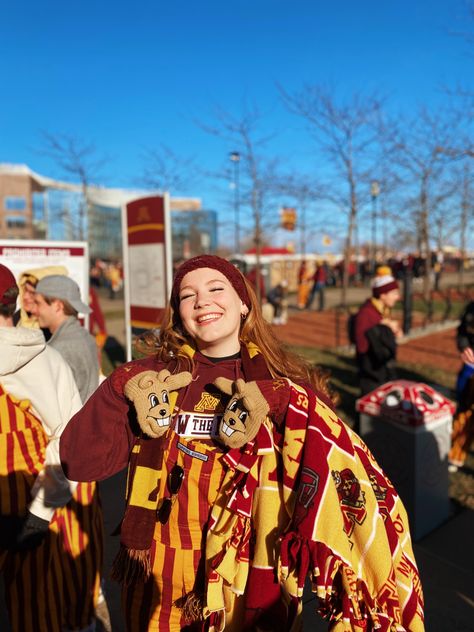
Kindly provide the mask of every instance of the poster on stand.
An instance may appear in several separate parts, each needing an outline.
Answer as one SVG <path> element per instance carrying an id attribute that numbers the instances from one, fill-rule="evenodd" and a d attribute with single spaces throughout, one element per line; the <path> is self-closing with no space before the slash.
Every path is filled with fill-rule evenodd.
<path id="1" fill-rule="evenodd" d="M 81 297 L 85 303 L 88 303 L 89 291 L 89 258 L 87 242 L 70 241 L 20 240 L 0 240 L 0 262 L 10 268 L 18 282 L 21 274 L 26 271 L 52 266 L 62 266 L 66 268 L 68 274 L 79 286 L 81 293 Z M 81 320 L 87 328 L 89 324 L 89 315 L 82 315 Z"/>
<path id="2" fill-rule="evenodd" d="M 132 345 L 135 337 L 146 331 L 159 329 L 172 281 L 172 270 L 169 210 L 169 195 L 165 194 L 161 196 L 155 196 L 134 200 L 123 206 L 122 213 L 124 265 L 124 290 L 127 345 L 127 360 L 132 359 Z"/>

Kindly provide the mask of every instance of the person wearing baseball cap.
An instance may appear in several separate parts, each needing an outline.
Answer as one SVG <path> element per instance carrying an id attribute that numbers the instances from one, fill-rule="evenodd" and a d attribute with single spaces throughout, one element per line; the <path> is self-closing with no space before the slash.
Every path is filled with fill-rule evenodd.
<path id="1" fill-rule="evenodd" d="M 83 404 L 99 386 L 99 363 L 95 338 L 79 323 L 78 314 L 90 314 L 91 310 L 81 298 L 80 288 L 74 280 L 61 274 L 52 274 L 41 278 L 36 286 L 34 314 L 37 318 L 40 327 L 49 329 L 52 335 L 47 344 L 59 352 L 72 370 Z M 83 611 L 75 606 L 70 628 L 82 630 L 94 616 L 103 620 L 109 617 L 100 587 L 101 563 L 103 548 L 103 519 L 96 481 L 87 483 L 81 483 L 83 493 L 76 501 L 75 509 L 77 516 L 68 515 L 65 520 L 74 539 L 70 544 L 70 550 L 74 552 L 65 563 L 70 565 L 71 571 L 83 583 L 83 588 L 91 597 Z M 70 602 L 76 606 L 76 594 L 66 586 Z M 91 544 L 84 549 L 80 543 L 88 540 Z M 93 584 L 86 586 L 86 581 Z"/>
<path id="2" fill-rule="evenodd" d="M 92 310 L 81 300 L 80 289 L 77 283 L 72 279 L 63 275 L 52 275 L 41 278 L 36 287 L 34 312 L 41 327 L 46 327 L 53 333 L 48 344 L 59 351 L 72 369 L 83 403 L 97 387 L 99 382 L 99 367 L 95 340 L 81 324 L 78 319 L 78 314 L 88 314 Z"/>
<path id="3" fill-rule="evenodd" d="M 376 274 L 371 284 L 372 296 L 361 307 L 355 317 L 354 330 L 354 337 L 361 395 L 366 394 L 383 384 L 395 378 L 395 364 L 397 344 L 397 338 L 401 336 L 401 331 L 399 323 L 390 317 L 390 311 L 400 298 L 399 285 L 388 266 L 382 266 L 377 269 Z"/>

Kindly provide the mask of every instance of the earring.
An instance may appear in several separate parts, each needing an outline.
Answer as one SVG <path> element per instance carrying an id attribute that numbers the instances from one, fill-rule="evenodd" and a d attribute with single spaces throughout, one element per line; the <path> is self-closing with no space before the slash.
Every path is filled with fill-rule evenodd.
<path id="1" fill-rule="evenodd" d="M 247 318 L 247 313 L 241 313 L 241 319 L 244 320 Z"/>

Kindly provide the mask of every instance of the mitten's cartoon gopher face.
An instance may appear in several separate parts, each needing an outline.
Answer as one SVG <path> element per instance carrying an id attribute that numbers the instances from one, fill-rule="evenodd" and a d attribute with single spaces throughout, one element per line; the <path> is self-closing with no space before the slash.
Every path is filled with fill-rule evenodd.
<path id="1" fill-rule="evenodd" d="M 172 375 L 168 370 L 164 369 L 159 372 L 149 370 L 141 372 L 132 378 L 125 384 L 124 393 L 134 404 L 137 414 L 137 419 L 143 433 L 153 438 L 157 438 L 163 435 L 169 428 L 172 413 L 169 393 L 175 391 L 188 385 L 191 381 L 192 377 L 188 371 Z"/>
<path id="2" fill-rule="evenodd" d="M 153 420 L 161 427 L 169 426 L 170 422 L 169 394 L 167 390 L 162 390 L 160 394 L 152 392 L 148 396 L 150 406 L 147 417 Z"/>
<path id="3" fill-rule="evenodd" d="M 219 432 L 220 436 L 224 435 L 230 439 L 234 433 L 241 433 L 244 437 L 247 430 L 246 423 L 248 417 L 248 413 L 245 409 L 241 408 L 241 401 L 234 399 L 228 404 L 220 423 Z"/>
<path id="4" fill-rule="evenodd" d="M 243 379 L 239 378 L 235 382 L 223 377 L 218 377 L 213 383 L 224 393 L 231 396 L 218 427 L 219 438 L 222 443 L 230 448 L 240 448 L 255 438 L 268 413 L 269 407 L 256 382 L 245 383 Z"/>

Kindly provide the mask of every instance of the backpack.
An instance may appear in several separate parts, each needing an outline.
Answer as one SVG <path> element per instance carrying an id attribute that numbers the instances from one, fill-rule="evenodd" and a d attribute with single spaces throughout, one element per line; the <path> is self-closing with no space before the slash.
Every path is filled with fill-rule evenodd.
<path id="1" fill-rule="evenodd" d="M 356 340 L 355 332 L 356 326 L 356 319 L 357 313 L 353 313 L 349 315 L 347 322 L 347 333 L 349 341 L 351 344 L 355 344 Z"/>

